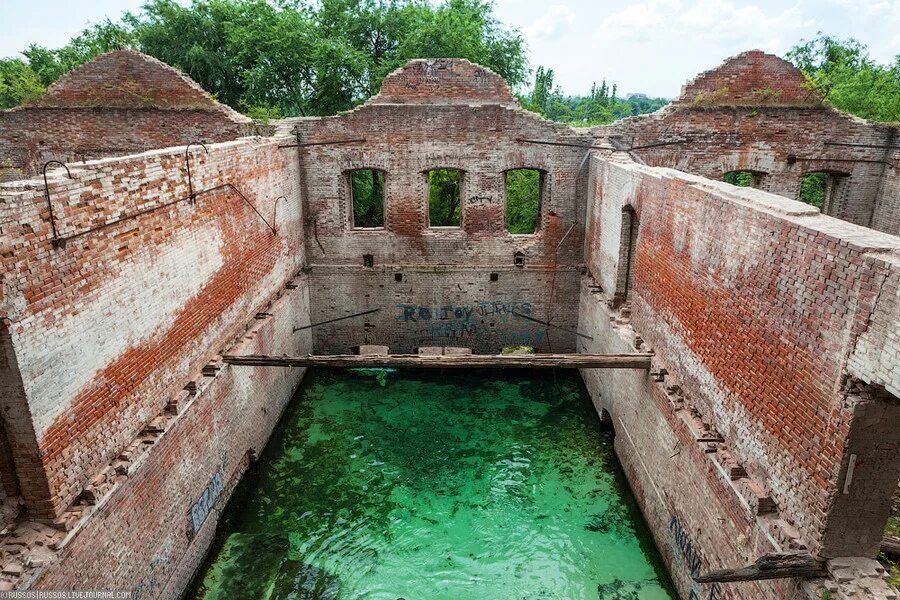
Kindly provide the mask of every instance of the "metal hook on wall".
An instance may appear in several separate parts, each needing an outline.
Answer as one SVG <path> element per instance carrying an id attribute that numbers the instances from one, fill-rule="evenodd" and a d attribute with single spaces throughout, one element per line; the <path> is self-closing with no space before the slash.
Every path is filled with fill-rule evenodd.
<path id="1" fill-rule="evenodd" d="M 277 214 L 277 207 L 279 200 L 287 201 L 286 196 L 282 195 L 274 200 L 273 209 L 273 216 L 272 225 L 273 233 L 277 233 L 277 222 L 276 218 Z"/>
<path id="2" fill-rule="evenodd" d="M 51 242 L 54 248 L 65 248 L 65 239 L 60 239 L 56 228 L 52 205 L 49 192 L 49 187 L 47 177 L 47 170 L 50 164 L 57 164 L 63 167 L 66 171 L 68 178 L 72 179 L 70 171 L 66 164 L 58 160 L 51 160 L 44 163 L 42 170 L 44 185 L 45 196 L 49 213 L 49 217 L 52 234 Z"/>
<path id="3" fill-rule="evenodd" d="M 191 169 L 189 157 L 189 151 L 191 146 L 197 144 L 203 147 L 207 154 L 209 153 L 208 149 L 203 142 L 199 141 L 192 142 L 187 145 L 185 151 L 185 162 L 187 171 L 187 175 L 189 187 L 189 194 L 190 204 L 195 204 L 196 196 L 193 189 Z"/>

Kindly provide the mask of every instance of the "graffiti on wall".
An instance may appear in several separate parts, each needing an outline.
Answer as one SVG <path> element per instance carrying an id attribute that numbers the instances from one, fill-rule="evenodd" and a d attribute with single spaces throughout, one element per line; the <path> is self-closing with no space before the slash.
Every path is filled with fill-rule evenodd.
<path id="1" fill-rule="evenodd" d="M 534 311 L 532 302 L 506 302 L 491 300 L 484 300 L 475 303 L 456 305 L 441 305 L 437 306 L 414 304 L 397 304 L 396 319 L 400 322 L 422 324 L 430 337 L 470 338 L 482 335 L 495 335 L 501 345 L 541 346 L 546 340 L 546 332 L 524 327 L 521 330 L 505 326 L 514 323 L 523 323 L 514 314 L 531 316 Z M 505 325 L 498 330 L 496 325 Z"/>
<path id="2" fill-rule="evenodd" d="M 688 571 L 693 578 L 700 575 L 705 563 L 702 553 L 699 547 L 692 539 L 688 531 L 683 528 L 681 523 L 677 517 L 673 515 L 670 520 L 669 529 L 673 539 L 675 552 L 680 561 Z M 701 584 L 694 583 L 688 596 L 688 600 L 726 600 L 731 594 L 725 594 L 725 590 L 716 583 L 711 584 L 708 588 L 706 597 L 702 595 Z"/>
<path id="3" fill-rule="evenodd" d="M 198 500 L 192 505 L 190 511 L 191 524 L 190 537 L 192 538 L 197 534 L 205 521 L 216 502 L 224 491 L 224 480 L 223 469 L 221 466 L 218 471 L 214 474 Z"/>

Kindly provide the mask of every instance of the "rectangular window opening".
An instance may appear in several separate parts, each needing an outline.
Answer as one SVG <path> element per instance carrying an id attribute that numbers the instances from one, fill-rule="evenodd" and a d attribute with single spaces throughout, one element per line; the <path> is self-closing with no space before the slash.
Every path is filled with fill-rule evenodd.
<path id="1" fill-rule="evenodd" d="M 836 182 L 840 177 L 828 172 L 811 172 L 805 174 L 801 181 L 799 200 L 818 208 L 827 214 L 830 214 L 832 209 L 831 202 Z"/>
<path id="2" fill-rule="evenodd" d="M 352 201 L 352 218 L 353 228 L 363 229 L 384 228 L 384 171 L 372 169 L 358 169 L 350 172 L 350 178 Z"/>
<path id="3" fill-rule="evenodd" d="M 537 230 L 540 218 L 541 202 L 542 172 L 535 169 L 515 169 L 506 172 L 506 213 L 505 218 L 507 231 L 512 234 L 532 234 Z"/>
<path id="4" fill-rule="evenodd" d="M 731 171 L 724 174 L 723 179 L 724 182 L 740 187 L 758 187 L 762 176 L 760 173 L 751 171 Z"/>
<path id="5" fill-rule="evenodd" d="M 429 195 L 429 227 L 461 227 L 461 193 L 462 171 L 457 169 L 436 169 L 428 172 Z"/>

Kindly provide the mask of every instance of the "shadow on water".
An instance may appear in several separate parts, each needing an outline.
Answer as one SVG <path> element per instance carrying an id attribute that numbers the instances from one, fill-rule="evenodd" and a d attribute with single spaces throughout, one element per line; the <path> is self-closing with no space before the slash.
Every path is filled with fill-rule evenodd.
<path id="1" fill-rule="evenodd" d="M 676 596 L 613 451 L 613 432 L 603 428 L 577 372 L 542 373 L 509 371 L 458 372 L 406 371 L 385 374 L 314 369 L 308 373 L 256 465 L 245 475 L 225 510 L 211 550 L 185 597 L 195 599 L 325 599 L 434 600 L 530 599 L 672 600 Z"/>

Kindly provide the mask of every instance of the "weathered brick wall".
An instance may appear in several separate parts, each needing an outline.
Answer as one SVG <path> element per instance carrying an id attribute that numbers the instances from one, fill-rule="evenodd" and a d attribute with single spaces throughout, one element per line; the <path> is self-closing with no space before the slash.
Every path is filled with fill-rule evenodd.
<path id="1" fill-rule="evenodd" d="M 66 177 L 57 170 L 49 183 L 58 233 L 69 238 L 65 248 L 54 248 L 41 181 L 5 185 L 0 202 L 0 255 L 3 267 L 3 293 L 0 315 L 8 324 L 22 392 L 11 396 L 13 409 L 7 408 L 7 421 L 22 424 L 10 441 L 26 449 L 37 445 L 37 456 L 26 452 L 17 465 L 20 481 L 36 480 L 31 493 L 22 485 L 30 510 L 39 517 L 59 514 L 81 491 L 87 482 L 162 408 L 190 371 L 208 360 L 254 308 L 303 264 L 296 161 L 273 140 L 232 142 L 191 151 L 195 193 L 217 187 L 189 202 L 183 152 L 178 149 L 92 163 Z M 232 181 L 270 222 L 276 196 L 285 196 L 278 206 L 276 235 L 235 191 L 222 185 Z"/>
<path id="2" fill-rule="evenodd" d="M 488 268 L 454 266 L 433 270 L 423 266 L 365 269 L 358 268 L 316 267 L 310 273 L 311 296 L 316 299 L 310 310 L 310 321 L 315 323 L 379 308 L 379 312 L 314 328 L 315 349 L 321 353 L 349 353 L 355 347 L 366 344 L 388 345 L 394 353 L 414 353 L 421 346 L 462 346 L 480 353 L 495 353 L 509 345 L 527 345 L 546 351 L 574 351 L 574 336 L 558 329 L 549 328 L 515 315 L 520 314 L 572 330 L 577 326 L 578 312 L 571 299 L 577 294 L 580 271 L 576 268 L 519 268 L 502 265 Z"/>
<path id="3" fill-rule="evenodd" d="M 44 162 L 52 159 L 70 162 L 121 155 L 186 144 L 193 141 L 217 142 L 231 140 L 251 132 L 252 121 L 216 101 L 198 85 L 182 73 L 152 57 L 131 50 L 120 50 L 101 55 L 63 76 L 49 88 L 45 94 L 25 106 L 0 111 L 0 181 L 10 181 L 39 173 Z"/>
<path id="4" fill-rule="evenodd" d="M 665 384 L 655 382 L 643 372 L 604 370 L 582 370 L 582 376 L 598 411 L 609 412 L 615 432 L 615 450 L 634 494 L 681 597 L 687 600 L 761 599 L 792 598 L 793 582 L 765 582 L 734 584 L 695 584 L 691 576 L 751 563 L 759 556 L 777 549 L 777 544 L 767 529 L 769 523 L 757 517 L 742 498 L 733 492 L 727 475 L 696 440 L 695 431 L 687 426 L 682 411 L 673 410 Z M 607 306 L 607 296 L 591 288 L 592 280 L 588 277 L 580 292 L 580 328 L 594 340 L 579 339 L 578 346 L 580 352 L 617 353 L 634 352 L 634 330 Z"/>
<path id="5" fill-rule="evenodd" d="M 871 226 L 876 229 L 900 236 L 900 194 L 900 146 L 900 136 L 895 134 L 889 141 L 894 147 L 888 150 L 885 154 L 886 163 L 881 181 L 881 185 L 876 202 Z"/>
<path id="6" fill-rule="evenodd" d="M 882 187 L 882 178 L 895 176 L 895 170 L 885 165 L 887 145 L 895 144 L 896 127 L 870 123 L 826 106 L 806 87 L 802 73 L 780 58 L 754 51 L 730 59 L 718 68 L 707 72 L 685 86 L 680 97 L 667 107 L 651 115 L 631 118 L 595 130 L 595 134 L 608 136 L 621 149 L 635 148 L 633 155 L 649 165 L 669 167 L 721 181 L 726 172 L 738 170 L 755 171 L 758 175 L 760 189 L 794 199 L 799 197 L 801 179 L 806 172 L 825 171 L 836 174 L 841 182 L 832 201 L 823 208 L 824 213 L 858 224 L 896 234 L 889 215 L 900 212 L 900 196 Z"/>
<path id="7" fill-rule="evenodd" d="M 247 133 L 248 125 L 225 120 L 219 113 L 201 110 L 181 110 L 82 108 L 50 109 L 24 107 L 0 112 L 0 181 L 10 181 L 40 174 L 43 164 L 49 160 L 60 160 L 76 168 L 80 162 L 106 157 L 127 155 L 154 149 L 185 145 L 193 141 L 217 142 L 233 140 Z"/>
<path id="8" fill-rule="evenodd" d="M 190 375 L 197 378 L 198 394 L 166 428 L 141 463 L 135 466 L 99 508 L 85 522 L 58 557 L 37 574 L 34 589 L 80 590 L 89 589 L 131 590 L 135 598 L 178 598 L 201 562 L 229 496 L 248 465 L 248 450 L 260 453 L 303 374 L 303 369 L 250 369 L 225 366 L 213 376 Z M 270 316 L 253 322 L 254 326 L 230 352 L 241 354 L 305 354 L 311 349 L 309 332 L 293 332 L 296 317 L 309 311 L 306 281 L 298 277 L 266 311 Z M 194 507 L 217 475 L 222 483 L 200 513 Z M 194 531 L 193 514 L 205 517 L 199 530 Z"/>
<path id="9" fill-rule="evenodd" d="M 586 381 L 602 396 L 601 405 L 631 433 L 616 443 L 633 485 L 644 490 L 644 506 L 661 546 L 667 545 L 662 524 L 674 517 L 709 565 L 739 564 L 757 556 L 768 546 L 802 543 L 825 556 L 869 553 L 873 534 L 886 520 L 891 492 L 900 473 L 883 458 L 895 457 L 898 440 L 880 433 L 880 441 L 860 444 L 858 465 L 867 465 L 856 488 L 846 483 L 852 422 L 861 405 L 844 383 L 849 375 L 896 391 L 900 376 L 896 370 L 897 304 L 895 287 L 883 285 L 899 276 L 900 243 L 896 238 L 822 216 L 808 206 L 754 190 L 740 189 L 672 171 L 603 160 L 592 158 L 586 249 L 586 266 L 599 287 L 582 293 L 581 330 L 595 336 L 594 351 L 623 351 L 636 333 L 655 353 L 654 366 L 669 371 L 658 390 L 643 375 L 586 373 Z M 639 225 L 629 311 L 611 315 L 603 303 L 616 293 L 621 213 L 624 205 L 633 205 Z M 710 457 L 671 423 L 699 419 L 724 437 L 724 445 Z M 872 513 L 854 522 L 854 536 L 832 537 L 828 532 L 844 526 L 861 503 Z M 762 519 L 759 498 L 773 499 L 779 524 Z M 690 451 L 695 457 L 679 484 L 676 454 Z M 609 333 L 610 317 L 628 320 L 634 334 Z M 720 476 L 730 465 L 744 467 L 748 483 Z M 854 502 L 835 503 L 839 487 L 845 485 Z M 737 598 L 776 597 L 734 588 Z M 673 572 L 689 592 L 689 579 L 680 574 L 673 558 Z M 709 470 L 705 481 L 698 473 L 705 461 Z M 670 553 L 683 551 L 683 535 Z M 668 457 L 658 450 L 671 441 Z"/>
<path id="10" fill-rule="evenodd" d="M 723 104 L 730 105 L 759 105 L 814 106 L 820 104 L 822 99 L 808 84 L 803 74 L 793 64 L 776 56 L 757 50 L 750 50 L 726 59 L 722 65 L 698 75 L 684 86 L 677 102 L 705 105 Z"/>
<path id="11" fill-rule="evenodd" d="M 416 103 L 434 104 L 438 101 L 445 103 L 457 102 L 467 104 L 483 101 L 492 104 L 500 103 L 515 106 L 516 102 L 507 83 L 502 78 L 489 69 L 464 59 L 417 59 L 410 62 L 388 75 L 384 80 L 378 94 L 371 99 L 371 103 L 397 104 Z"/>
<path id="12" fill-rule="evenodd" d="M 497 351 L 507 342 L 531 342 L 539 348 L 573 349 L 573 336 L 555 331 L 548 336 L 544 328 L 508 314 L 515 310 L 571 329 L 577 320 L 573 299 L 581 261 L 583 200 L 586 174 L 585 152 L 590 136 L 505 104 L 511 101 L 505 84 L 498 76 L 464 61 L 448 61 L 452 65 L 424 88 L 417 83 L 426 62 L 415 61 L 390 77 L 381 95 L 358 109 L 336 117 L 292 120 L 281 123 L 282 132 L 297 127 L 301 144 L 320 144 L 301 147 L 303 197 L 307 208 L 306 249 L 311 273 L 312 321 L 319 322 L 379 307 L 381 311 L 363 318 L 342 321 L 316 330 L 316 351 L 344 351 L 363 342 L 389 343 L 393 351 L 411 351 L 418 345 L 465 345 L 481 351 Z M 534 235 L 510 235 L 505 228 L 505 171 L 516 168 L 535 168 L 546 173 L 539 228 Z M 385 228 L 377 230 L 352 229 L 350 169 L 373 168 L 384 170 Z M 438 168 L 462 169 L 462 224 L 461 228 L 428 228 L 428 170 Z M 524 268 L 514 267 L 516 253 L 523 253 Z M 363 267 L 363 256 L 372 255 L 374 268 Z M 416 103 L 404 104 L 400 96 L 415 95 Z"/>

